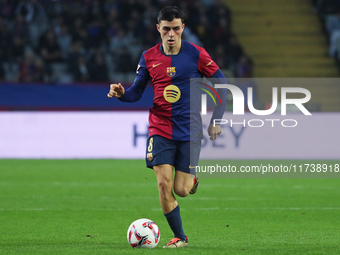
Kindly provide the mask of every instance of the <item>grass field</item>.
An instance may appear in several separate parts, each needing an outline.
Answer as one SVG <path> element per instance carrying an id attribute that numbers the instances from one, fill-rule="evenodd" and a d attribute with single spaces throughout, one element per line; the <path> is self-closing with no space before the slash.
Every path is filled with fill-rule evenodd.
<path id="1" fill-rule="evenodd" d="M 145 168 L 144 160 L 0 160 L 0 254 L 175 254 L 340 254 L 340 179 L 202 179 L 198 192 L 185 198 L 178 198 L 181 208 L 184 229 L 189 239 L 189 247 L 184 249 L 166 250 L 161 248 L 173 237 L 159 206 L 157 186 L 153 171 Z M 161 234 L 160 244 L 153 250 L 137 250 L 130 247 L 126 239 L 126 231 L 131 222 L 142 217 L 150 218 L 158 224 Z M 235 166 L 242 161 L 232 161 Z"/>

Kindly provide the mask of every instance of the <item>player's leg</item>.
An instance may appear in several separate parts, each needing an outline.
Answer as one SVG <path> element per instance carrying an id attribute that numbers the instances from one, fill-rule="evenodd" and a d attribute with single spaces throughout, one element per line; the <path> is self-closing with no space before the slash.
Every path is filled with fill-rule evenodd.
<path id="1" fill-rule="evenodd" d="M 192 152 L 196 152 L 192 154 L 193 157 L 190 156 L 190 142 L 176 142 L 177 148 L 175 158 L 175 168 L 174 191 L 178 196 L 184 197 L 188 195 L 192 191 L 195 181 L 195 172 L 193 176 L 190 172 L 192 170 L 190 167 L 190 158 L 192 158 L 195 166 L 198 162 L 198 158 L 200 150 L 200 140 L 193 149 Z M 178 238 L 175 238 L 170 241 L 166 247 L 168 248 L 187 247 L 188 245 L 188 240 L 186 236 Z"/>
<path id="2" fill-rule="evenodd" d="M 174 234 L 174 238 L 170 243 L 174 240 L 185 240 L 186 238 L 182 227 L 182 223 L 181 219 L 179 206 L 173 194 L 172 188 L 173 186 L 173 170 L 174 160 L 176 153 L 176 143 L 173 141 L 160 136 L 153 136 L 148 139 L 147 146 L 147 153 L 146 157 L 147 161 L 147 167 L 153 168 L 156 175 L 158 185 L 160 202 L 164 215 L 166 218 L 170 227 Z M 169 248 L 176 247 L 181 247 L 181 244 L 176 244 L 164 246 Z M 187 247 L 187 242 L 183 242 L 186 244 Z"/>
<path id="3" fill-rule="evenodd" d="M 178 196 L 185 197 L 189 194 L 194 194 L 197 190 L 199 182 L 198 178 L 194 172 L 195 168 L 191 166 L 197 166 L 200 152 L 201 148 L 201 141 L 193 141 L 189 142 L 179 142 L 178 148 L 175 159 L 175 170 L 176 168 L 174 183 L 174 191 Z"/>
<path id="4" fill-rule="evenodd" d="M 161 165 L 157 165 L 153 167 L 157 180 L 159 192 L 159 196 L 160 202 L 164 215 L 166 218 L 170 227 L 174 234 L 174 238 L 169 242 L 167 246 L 163 246 L 167 248 L 186 247 L 187 243 L 186 237 L 183 230 L 181 217 L 180 214 L 180 209 L 177 201 L 173 194 L 172 188 L 173 184 L 173 166 L 168 164 Z"/>
<path id="5" fill-rule="evenodd" d="M 189 173 L 183 172 L 178 170 L 177 169 L 175 173 L 174 184 L 174 193 L 181 197 L 186 197 L 189 193 L 193 187 L 194 181 L 194 176 Z"/>
<path id="6" fill-rule="evenodd" d="M 159 165 L 153 166 L 154 171 L 156 175 L 158 186 L 160 203 L 164 214 L 166 214 L 170 212 L 178 206 L 177 200 L 176 199 L 173 194 L 172 188 L 173 184 L 173 166 L 168 164 L 162 164 L 164 165 Z"/>

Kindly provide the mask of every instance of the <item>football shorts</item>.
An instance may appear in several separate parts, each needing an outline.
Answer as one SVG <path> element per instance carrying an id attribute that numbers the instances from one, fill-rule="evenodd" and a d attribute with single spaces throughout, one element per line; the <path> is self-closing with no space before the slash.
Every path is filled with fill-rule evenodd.
<path id="1" fill-rule="evenodd" d="M 147 142 L 146 153 L 146 164 L 148 168 L 152 168 L 156 165 L 169 164 L 175 167 L 175 170 L 181 171 L 187 173 L 195 174 L 195 168 L 198 164 L 199 156 L 201 148 L 201 141 L 176 141 L 168 139 L 159 135 L 155 135 L 148 138 Z"/>

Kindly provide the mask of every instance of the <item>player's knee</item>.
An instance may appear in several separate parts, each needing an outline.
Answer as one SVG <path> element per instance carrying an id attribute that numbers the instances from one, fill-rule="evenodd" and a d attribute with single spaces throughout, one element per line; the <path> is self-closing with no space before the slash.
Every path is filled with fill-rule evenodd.
<path id="1" fill-rule="evenodd" d="M 163 180 L 162 180 L 158 182 L 158 188 L 160 193 L 163 197 L 167 197 L 167 196 L 172 194 L 172 185 L 171 181 Z"/>
<path id="2" fill-rule="evenodd" d="M 174 189 L 175 194 L 181 197 L 186 197 L 189 193 L 191 191 L 184 186 L 181 187 L 175 186 Z"/>

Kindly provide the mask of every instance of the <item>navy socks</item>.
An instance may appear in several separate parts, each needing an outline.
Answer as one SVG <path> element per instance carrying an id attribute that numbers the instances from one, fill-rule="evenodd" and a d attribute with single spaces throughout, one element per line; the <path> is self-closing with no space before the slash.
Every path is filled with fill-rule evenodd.
<path id="1" fill-rule="evenodd" d="M 185 235 L 182 226 L 182 222 L 180 214 L 180 210 L 179 205 L 177 207 L 170 212 L 164 215 L 166 218 L 170 227 L 174 234 L 174 236 L 183 240 L 185 240 Z"/>

